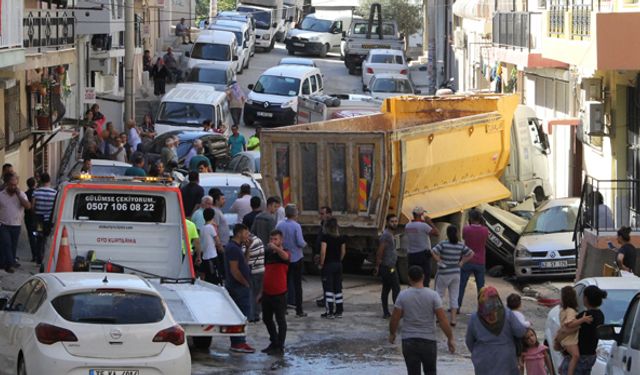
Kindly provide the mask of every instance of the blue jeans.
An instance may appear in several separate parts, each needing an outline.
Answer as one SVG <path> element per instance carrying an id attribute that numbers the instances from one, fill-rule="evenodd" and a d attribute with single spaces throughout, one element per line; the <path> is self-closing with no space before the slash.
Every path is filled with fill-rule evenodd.
<path id="1" fill-rule="evenodd" d="M 480 289 L 485 285 L 485 265 L 472 263 L 468 263 L 470 262 L 464 264 L 461 270 L 460 285 L 460 289 L 458 297 L 458 306 L 461 307 L 462 305 L 465 289 L 468 282 L 470 276 L 473 274 L 476 281 L 478 296 Z"/>
<path id="2" fill-rule="evenodd" d="M 251 289 L 247 287 L 243 286 L 233 285 L 226 285 L 226 289 L 233 300 L 244 315 L 248 317 L 249 316 L 251 307 L 250 308 Z M 246 336 L 231 336 L 230 339 L 232 345 L 242 344 L 246 342 Z"/>
<path id="3" fill-rule="evenodd" d="M 12 267 L 15 263 L 17 249 L 21 228 L 21 226 L 13 226 L 0 224 L 0 268 L 4 269 Z"/>
<path id="4" fill-rule="evenodd" d="M 591 375 L 591 370 L 594 365 L 596 361 L 596 355 L 580 355 L 579 359 L 574 375 Z M 564 356 L 561 364 L 558 370 L 560 375 L 564 375 L 568 374 L 568 368 L 571 357 L 569 356 Z"/>

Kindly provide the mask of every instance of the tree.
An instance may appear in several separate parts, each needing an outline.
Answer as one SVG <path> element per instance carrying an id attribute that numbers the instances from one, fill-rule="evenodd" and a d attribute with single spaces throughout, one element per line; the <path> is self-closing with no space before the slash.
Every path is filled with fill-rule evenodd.
<path id="1" fill-rule="evenodd" d="M 196 18 L 198 23 L 201 20 L 209 17 L 209 9 L 211 0 L 196 0 Z M 218 11 L 234 10 L 236 7 L 236 0 L 212 0 L 217 1 Z"/>
<path id="2" fill-rule="evenodd" d="M 409 0 L 363 0 L 357 12 L 359 14 L 368 19 L 371 4 L 380 2 L 382 9 L 383 20 L 395 20 L 398 24 L 399 30 L 405 34 L 405 38 L 415 33 L 422 28 L 422 6 L 410 3 Z"/>

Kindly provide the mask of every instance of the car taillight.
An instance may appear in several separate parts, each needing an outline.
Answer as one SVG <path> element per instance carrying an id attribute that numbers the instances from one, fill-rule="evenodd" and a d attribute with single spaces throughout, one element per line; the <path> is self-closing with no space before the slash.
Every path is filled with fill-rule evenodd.
<path id="1" fill-rule="evenodd" d="M 373 74 L 374 72 L 372 68 L 368 67 L 367 69 L 367 73 L 369 74 Z"/>
<path id="2" fill-rule="evenodd" d="M 408 71 L 405 69 L 404 69 L 400 71 L 400 75 L 401 74 L 405 75 L 408 74 Z"/>
<path id="3" fill-rule="evenodd" d="M 49 345 L 53 344 L 57 342 L 77 342 L 78 340 L 74 333 L 67 329 L 44 323 L 41 323 L 36 326 L 35 330 L 36 336 L 39 342 L 44 344 Z"/>
<path id="4" fill-rule="evenodd" d="M 166 342 L 171 343 L 177 346 L 184 344 L 185 340 L 185 335 L 184 331 L 180 326 L 176 325 L 166 329 L 159 331 L 155 336 L 152 341 L 155 342 Z"/>
<path id="5" fill-rule="evenodd" d="M 220 328 L 220 332 L 229 334 L 244 333 L 245 331 L 245 326 L 243 325 L 236 325 L 234 326 L 221 326 Z"/>

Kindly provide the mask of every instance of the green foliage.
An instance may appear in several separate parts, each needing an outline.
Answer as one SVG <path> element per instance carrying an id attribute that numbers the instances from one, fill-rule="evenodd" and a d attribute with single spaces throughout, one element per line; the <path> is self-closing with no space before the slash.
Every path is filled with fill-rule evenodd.
<path id="1" fill-rule="evenodd" d="M 412 4 L 407 0 L 362 0 L 357 13 L 366 18 L 368 18 L 370 8 L 372 3 L 380 3 L 382 8 L 383 19 L 388 20 L 395 20 L 398 24 L 400 31 L 404 33 L 407 37 L 412 34 L 416 33 L 422 26 L 422 6 Z"/>
<path id="2" fill-rule="evenodd" d="M 203 19 L 208 17 L 209 13 L 209 8 L 210 0 L 196 0 L 196 18 L 198 22 Z M 234 10 L 236 7 L 236 0 L 217 0 L 218 11 Z"/>

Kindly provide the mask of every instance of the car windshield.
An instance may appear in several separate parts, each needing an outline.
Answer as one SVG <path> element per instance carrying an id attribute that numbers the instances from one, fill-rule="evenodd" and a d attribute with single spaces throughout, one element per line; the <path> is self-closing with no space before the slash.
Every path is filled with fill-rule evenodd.
<path id="1" fill-rule="evenodd" d="M 205 69 L 193 68 L 187 78 L 187 82 L 196 82 L 212 84 L 228 85 L 227 76 L 227 71 L 222 69 Z"/>
<path id="2" fill-rule="evenodd" d="M 300 80 L 295 78 L 285 77 L 280 76 L 262 75 L 259 79 L 254 88 L 253 91 L 257 93 L 284 96 L 297 96 L 300 88 Z"/>
<path id="3" fill-rule="evenodd" d="M 573 232 L 574 230 L 578 212 L 578 208 L 574 206 L 556 206 L 540 211 L 536 212 L 525 228 L 523 234 L 557 233 L 560 232 Z"/>
<path id="4" fill-rule="evenodd" d="M 191 103 L 169 102 L 163 102 L 160 107 L 159 115 L 157 121 L 183 126 L 200 127 L 204 120 L 211 120 L 215 123 L 214 107 L 212 105 Z"/>
<path id="5" fill-rule="evenodd" d="M 378 55 L 372 55 L 371 58 L 371 63 L 397 64 L 403 64 L 403 60 L 402 56 L 397 55 L 393 55 L 382 54 Z"/>
<path id="6" fill-rule="evenodd" d="M 637 292 L 637 290 L 632 289 L 628 290 L 607 290 L 607 298 L 602 300 L 603 302 L 600 308 L 604 315 L 605 320 L 604 324 L 612 324 L 621 325 L 623 322 L 625 313 L 631 300 Z"/>
<path id="7" fill-rule="evenodd" d="M 372 91 L 379 93 L 412 93 L 412 88 L 408 80 L 404 79 L 383 78 L 375 80 L 372 86 Z"/>
<path id="8" fill-rule="evenodd" d="M 207 192 L 214 187 L 220 189 L 223 194 L 225 198 L 225 204 L 222 208 L 223 213 L 228 213 L 233 203 L 237 199 L 240 190 L 240 186 L 203 186 L 205 192 Z M 260 190 L 252 186 L 251 191 L 251 196 L 255 196 L 261 198 L 259 199 L 264 200 Z"/>
<path id="9" fill-rule="evenodd" d="M 301 24 L 300 29 L 308 31 L 321 32 L 325 33 L 330 31 L 331 26 L 333 22 L 328 20 L 323 20 L 311 17 L 305 17 Z"/>
<path id="10" fill-rule="evenodd" d="M 77 323 L 100 324 L 116 324 L 121 325 L 154 323 L 162 321 L 165 315 L 164 305 L 161 299 L 156 296 L 138 293 L 108 289 L 102 290 L 98 289 L 94 291 L 63 295 L 54 299 L 51 303 L 56 311 L 65 320 Z"/>
<path id="11" fill-rule="evenodd" d="M 261 29 L 269 29 L 271 24 L 271 12 L 249 7 L 238 7 L 237 10 L 239 12 L 244 12 L 251 13 L 255 20 L 256 28 Z"/>
<path id="12" fill-rule="evenodd" d="M 191 52 L 191 58 L 196 59 L 214 61 L 231 61 L 231 56 L 230 49 L 229 45 L 209 43 L 196 43 L 193 48 Z"/>

